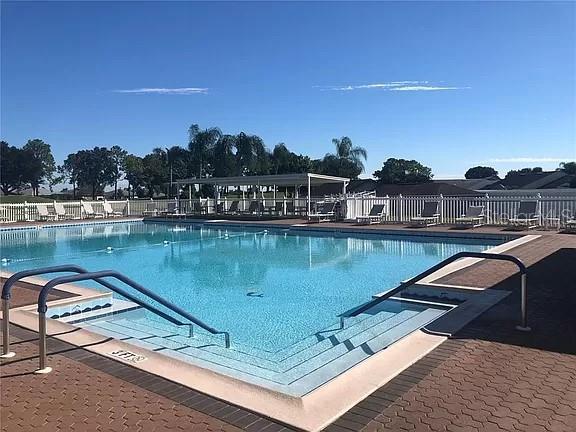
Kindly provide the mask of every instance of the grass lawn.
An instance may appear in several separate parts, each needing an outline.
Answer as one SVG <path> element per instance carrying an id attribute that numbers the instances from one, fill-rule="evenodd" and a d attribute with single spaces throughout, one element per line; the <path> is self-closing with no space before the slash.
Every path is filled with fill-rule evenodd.
<path id="1" fill-rule="evenodd" d="M 8 195 L 6 196 L 0 196 L 0 204 L 25 203 L 23 202 L 34 203 L 52 203 L 54 199 L 48 198 L 31 196 L 23 195 Z"/>

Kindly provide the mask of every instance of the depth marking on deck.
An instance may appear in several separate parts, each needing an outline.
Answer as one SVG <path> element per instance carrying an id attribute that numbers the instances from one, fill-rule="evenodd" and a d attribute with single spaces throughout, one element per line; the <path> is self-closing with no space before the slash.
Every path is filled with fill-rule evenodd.
<path id="1" fill-rule="evenodd" d="M 116 350 L 109 353 L 110 356 L 120 359 L 133 364 L 139 363 L 144 361 L 147 360 L 147 357 L 140 355 L 134 353 L 129 351 L 120 349 L 121 350 Z"/>

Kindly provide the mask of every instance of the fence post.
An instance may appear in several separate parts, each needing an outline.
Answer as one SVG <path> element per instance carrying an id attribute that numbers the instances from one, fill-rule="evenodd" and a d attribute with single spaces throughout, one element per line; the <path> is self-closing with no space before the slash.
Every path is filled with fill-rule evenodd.
<path id="1" fill-rule="evenodd" d="M 398 200 L 399 214 L 399 218 L 398 222 L 402 223 L 404 220 L 404 206 L 402 193 L 398 195 L 399 201 Z"/>
<path id="2" fill-rule="evenodd" d="M 445 208 L 445 201 L 442 193 L 439 195 L 440 203 L 440 222 L 442 225 L 445 221 L 444 222 Z"/>
<path id="3" fill-rule="evenodd" d="M 126 216 L 130 216 L 131 215 L 130 202 L 129 198 L 127 198 L 126 201 Z"/>
<path id="4" fill-rule="evenodd" d="M 486 193 L 484 197 L 485 201 L 485 205 L 486 221 L 487 225 L 491 225 L 492 221 L 492 217 L 490 203 L 490 198 L 488 193 Z"/>

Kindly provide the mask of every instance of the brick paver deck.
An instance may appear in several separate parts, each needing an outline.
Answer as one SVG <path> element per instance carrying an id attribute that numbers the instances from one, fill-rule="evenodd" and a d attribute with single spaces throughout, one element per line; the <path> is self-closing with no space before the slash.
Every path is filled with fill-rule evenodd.
<path id="1" fill-rule="evenodd" d="M 440 431 L 576 431 L 576 253 L 576 236 L 550 234 L 512 251 L 529 265 L 529 318 L 534 332 L 521 334 L 513 329 L 518 317 L 518 300 L 516 292 L 472 322 L 456 335 L 356 406 L 326 429 L 339 432 L 391 430 Z M 54 340 L 49 343 L 50 360 L 55 372 L 41 377 L 30 374 L 36 364 L 37 347 L 34 333 L 16 328 L 13 343 L 19 354 L 17 358 L 2 361 L 0 387 L 1 431 L 30 431 L 35 429 L 65 431 L 170 431 L 175 430 L 198 431 L 271 431 L 290 430 L 246 411 L 116 362 Z M 517 285 L 513 267 L 505 263 L 479 263 L 447 277 L 441 282 L 474 286 L 493 286 L 497 289 L 515 289 Z M 30 299 L 17 298 L 19 290 L 14 291 L 14 304 L 24 304 Z"/>

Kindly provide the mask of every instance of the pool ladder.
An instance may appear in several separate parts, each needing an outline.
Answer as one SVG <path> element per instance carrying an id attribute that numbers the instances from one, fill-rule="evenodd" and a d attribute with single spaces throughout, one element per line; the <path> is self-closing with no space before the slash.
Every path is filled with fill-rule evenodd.
<path id="1" fill-rule="evenodd" d="M 5 281 L 1 296 L 3 316 L 2 322 L 3 348 L 0 358 L 10 358 L 16 354 L 10 351 L 10 343 L 9 322 L 11 289 L 16 282 L 27 277 L 53 273 L 77 273 L 73 275 L 57 277 L 47 282 L 43 287 L 38 297 L 39 347 L 39 369 L 35 372 L 41 374 L 49 373 L 52 369 L 46 366 L 46 323 L 47 301 L 48 294 L 56 286 L 69 283 L 92 280 L 159 316 L 176 325 L 189 327 L 189 335 L 193 335 L 193 325 L 197 325 L 212 334 L 224 336 L 225 347 L 230 349 L 230 337 L 229 332 L 217 330 L 182 309 L 156 294 L 124 275 L 116 271 L 109 270 L 90 272 L 77 265 L 63 265 L 23 271 L 14 274 Z M 121 288 L 103 279 L 106 278 L 113 278 L 131 287 L 187 320 L 189 322 L 184 322 L 162 311 Z"/>
<path id="2" fill-rule="evenodd" d="M 408 280 L 403 282 L 397 287 L 374 299 L 358 307 L 344 313 L 339 316 L 340 320 L 340 329 L 344 328 L 346 319 L 356 316 L 363 312 L 367 311 L 381 302 L 395 295 L 399 292 L 415 284 L 426 277 L 454 262 L 462 258 L 475 258 L 505 261 L 511 262 L 517 265 L 521 278 L 521 323 L 515 327 L 520 331 L 529 331 L 532 329 L 528 326 L 527 319 L 527 269 L 524 263 L 518 258 L 511 255 L 482 252 L 472 252 L 462 251 L 446 259 Z"/>

